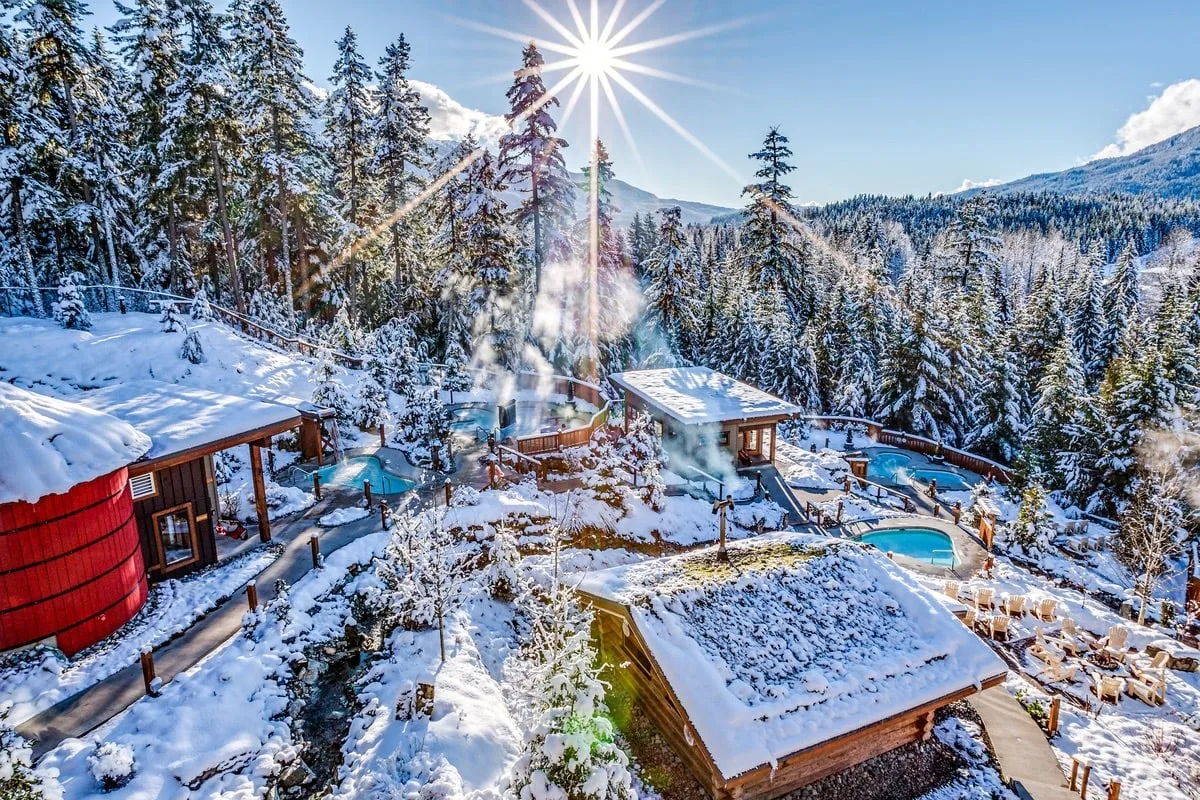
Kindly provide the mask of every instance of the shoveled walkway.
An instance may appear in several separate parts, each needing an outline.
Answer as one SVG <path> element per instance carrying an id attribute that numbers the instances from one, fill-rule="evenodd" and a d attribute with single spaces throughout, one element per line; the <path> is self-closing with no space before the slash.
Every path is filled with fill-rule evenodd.
<path id="1" fill-rule="evenodd" d="M 140 665 L 134 663 L 83 691 L 41 712 L 18 726 L 19 734 L 36 741 L 33 754 L 38 758 L 68 738 L 84 736 L 122 711 L 145 694 Z M 314 522 L 329 509 L 351 505 L 345 493 L 330 492 L 303 516 L 277 525 L 272 541 L 285 543 L 285 549 L 275 561 L 255 578 L 260 602 L 266 602 L 274 596 L 274 582 L 281 578 L 291 584 L 305 576 L 312 569 L 309 539 L 312 532 L 319 532 L 321 552 L 326 555 L 367 534 L 380 529 L 378 514 L 336 528 L 320 529 Z M 154 651 L 155 672 L 165 682 L 196 664 L 239 630 L 247 607 L 244 591 L 236 591 L 230 598 L 197 621 L 185 633 Z"/>
<path id="2" fill-rule="evenodd" d="M 1068 789 L 1068 784 L 1057 759 L 1042 730 L 1011 694 L 1001 685 L 971 696 L 968 701 L 980 715 L 1002 776 L 1021 800 L 1070 800 L 1078 796 Z"/>

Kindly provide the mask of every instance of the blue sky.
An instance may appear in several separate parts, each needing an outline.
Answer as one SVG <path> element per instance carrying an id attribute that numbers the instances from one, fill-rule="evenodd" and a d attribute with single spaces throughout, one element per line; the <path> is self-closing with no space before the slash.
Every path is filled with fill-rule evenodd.
<path id="1" fill-rule="evenodd" d="M 798 201 L 830 201 L 862 193 L 906 194 L 954 190 L 965 180 L 1008 179 L 1075 166 L 1120 139 L 1117 131 L 1169 86 L 1200 75 L 1200 3 L 1192 1 L 1126 3 L 1106 0 L 1007 0 L 1003 3 L 861 0 L 806 2 L 783 0 L 668 0 L 627 42 L 740 19 L 745 23 L 733 30 L 629 58 L 724 88 L 702 88 L 636 75 L 629 78 L 748 181 L 751 169 L 747 158 L 770 125 L 779 125 L 797 153 L 792 181 Z M 282 0 L 295 37 L 305 49 L 310 79 L 323 86 L 328 82 L 336 38 L 347 24 L 356 29 L 364 55 L 374 64 L 386 43 L 403 31 L 413 47 L 413 77 L 437 85 L 463 105 L 496 115 L 505 112 L 506 73 L 518 66 L 521 45 L 455 23 L 452 16 L 557 41 L 561 38 L 519 0 L 337 0 Z M 618 89 L 643 161 L 639 164 L 609 114 L 601 120 L 601 134 L 611 149 L 618 176 L 662 196 L 730 205 L 739 205 L 740 182 L 722 171 Z M 1169 94 L 1126 128 L 1124 150 L 1200 121 L 1200 81 Z M 582 106 L 564 133 L 575 145 L 569 161 L 576 167 L 586 155 L 586 111 Z M 541 0 L 547 10 L 569 23 L 566 0 Z M 93 23 L 111 24 L 116 12 L 99 0 Z M 650 0 L 627 0 L 623 18 L 628 20 Z M 599 0 L 602 20 L 612 0 Z"/>

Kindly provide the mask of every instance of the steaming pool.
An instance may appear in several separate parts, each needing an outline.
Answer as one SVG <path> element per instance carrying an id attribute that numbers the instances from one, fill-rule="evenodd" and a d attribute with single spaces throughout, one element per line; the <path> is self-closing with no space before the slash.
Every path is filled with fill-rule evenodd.
<path id="1" fill-rule="evenodd" d="M 503 437 L 518 437 L 540 433 L 551 433 L 563 428 L 577 427 L 590 421 L 593 413 L 570 404 L 529 401 L 519 401 L 516 405 L 516 422 L 501 431 Z M 497 428 L 499 423 L 499 411 L 496 405 L 471 404 L 451 408 L 451 427 L 454 431 L 467 435 L 474 435 L 482 439 Z"/>
<path id="2" fill-rule="evenodd" d="M 872 457 L 868 463 L 867 474 L 868 478 L 884 485 L 902 486 L 913 480 L 926 485 L 936 478 L 938 489 L 942 491 L 969 491 L 972 487 L 966 478 L 958 473 L 950 470 L 931 467 L 909 468 L 912 461 L 911 456 L 898 452 L 884 452 Z"/>
<path id="3" fill-rule="evenodd" d="M 369 481 L 374 492 L 382 494 L 397 494 L 408 491 L 414 486 L 414 482 L 388 471 L 382 461 L 377 456 L 359 456 L 347 458 L 341 461 L 315 470 L 323 485 L 347 487 L 362 489 L 364 481 Z"/>
<path id="4" fill-rule="evenodd" d="M 858 541 L 875 546 L 882 551 L 895 553 L 936 566 L 954 567 L 960 563 L 952 541 L 948 535 L 935 529 L 918 527 L 908 527 L 882 530 L 861 535 Z"/>

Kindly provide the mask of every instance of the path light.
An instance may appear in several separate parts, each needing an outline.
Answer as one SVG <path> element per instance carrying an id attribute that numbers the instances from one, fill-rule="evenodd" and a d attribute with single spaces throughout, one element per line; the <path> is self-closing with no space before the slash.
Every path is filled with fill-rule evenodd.
<path id="1" fill-rule="evenodd" d="M 725 500 L 719 500 L 714 503 L 712 513 L 719 514 L 719 544 L 717 557 L 719 561 L 729 561 L 726 545 L 726 513 L 728 509 L 733 507 L 734 504 L 732 495 L 728 495 Z"/>

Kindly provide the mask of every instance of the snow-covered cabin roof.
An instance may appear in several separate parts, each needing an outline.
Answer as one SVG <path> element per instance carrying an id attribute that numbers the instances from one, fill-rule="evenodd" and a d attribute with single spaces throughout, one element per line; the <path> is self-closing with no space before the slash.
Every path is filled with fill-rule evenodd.
<path id="1" fill-rule="evenodd" d="M 151 437 L 153 445 L 146 454 L 147 458 L 158 459 L 201 448 L 266 428 L 299 426 L 300 414 L 295 408 L 286 405 L 217 393 L 203 389 L 151 380 L 125 382 L 83 393 L 78 399 L 81 403 L 126 421 Z"/>
<path id="2" fill-rule="evenodd" d="M 1007 669 L 995 653 L 894 563 L 856 543 L 808 534 L 779 532 L 729 544 L 730 565 L 716 562 L 714 548 L 597 571 L 586 576 L 578 588 L 583 593 L 624 607 L 726 781 L 764 764 L 774 765 L 785 756 L 1000 677 Z"/>
<path id="3" fill-rule="evenodd" d="M 655 410 L 665 414 L 686 425 L 696 425 L 791 416 L 803 413 L 801 408 L 747 384 L 705 367 L 689 367 L 632 371 L 610 375 L 612 382 L 638 397 Z"/>
<path id="4" fill-rule="evenodd" d="M 45 496 L 67 492 L 74 486 L 110 473 L 135 461 L 151 448 L 151 439 L 126 422 L 91 408 L 0 382 L 0 429 L 3 433 L 3 464 L 0 468 L 0 503 L 21 501 L 34 502 Z"/>

